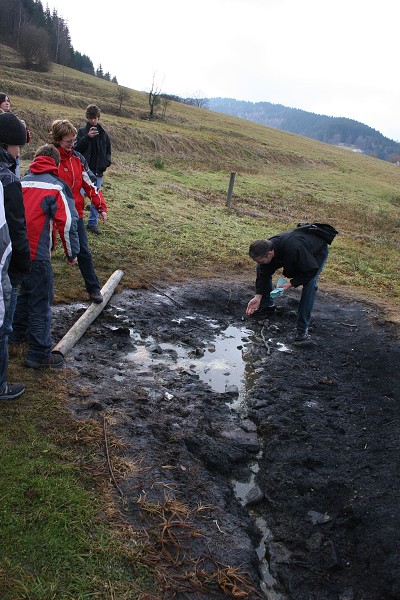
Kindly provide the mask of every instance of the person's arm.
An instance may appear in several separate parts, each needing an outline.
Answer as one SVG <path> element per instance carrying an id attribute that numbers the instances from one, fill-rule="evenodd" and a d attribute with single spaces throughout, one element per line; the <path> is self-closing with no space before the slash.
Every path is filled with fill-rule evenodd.
<path id="1" fill-rule="evenodd" d="M 65 186 L 64 190 L 59 192 L 54 199 L 52 207 L 51 206 L 53 222 L 59 233 L 67 260 L 70 264 L 74 264 L 80 249 L 78 233 L 78 223 L 79 217 L 77 212 L 72 194 L 69 187 Z"/>
<path id="2" fill-rule="evenodd" d="M 82 186 L 87 196 L 93 204 L 96 209 L 99 213 L 100 220 L 105 221 L 107 217 L 107 208 L 105 200 L 101 190 L 97 190 L 96 186 L 93 183 L 87 170 L 86 171 L 82 163 Z"/>
<path id="3" fill-rule="evenodd" d="M 30 247 L 27 232 L 22 190 L 21 185 L 19 181 L 15 181 L 4 187 L 4 202 L 5 214 L 12 245 L 12 254 L 8 272 L 12 285 L 17 286 L 30 271 Z"/>
<path id="4" fill-rule="evenodd" d="M 291 278 L 290 282 L 292 287 L 297 287 L 308 283 L 317 273 L 319 268 L 315 258 L 311 252 L 303 245 L 299 245 L 286 253 L 284 260 L 283 275 Z"/>
<path id="5" fill-rule="evenodd" d="M 81 153 L 84 153 L 87 149 L 89 145 L 90 141 L 90 136 L 86 133 L 85 128 L 80 128 L 77 133 L 77 137 L 74 145 L 74 149 Z"/>
<path id="6" fill-rule="evenodd" d="M 106 134 L 106 156 L 105 156 L 107 168 L 112 164 L 111 155 L 111 143 L 108 134 Z"/>
<path id="7" fill-rule="evenodd" d="M 249 316 L 253 314 L 259 307 L 261 302 L 262 296 L 262 294 L 256 294 L 249 302 L 246 309 L 246 315 Z"/>

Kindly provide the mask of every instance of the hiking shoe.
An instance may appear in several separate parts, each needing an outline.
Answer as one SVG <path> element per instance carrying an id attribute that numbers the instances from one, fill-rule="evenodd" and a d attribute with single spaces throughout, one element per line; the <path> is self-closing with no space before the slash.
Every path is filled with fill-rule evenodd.
<path id="1" fill-rule="evenodd" d="M 36 361 L 31 359 L 25 358 L 24 365 L 29 368 L 39 369 L 40 368 L 59 368 L 63 366 L 64 362 L 64 356 L 60 353 L 50 353 L 48 357 L 41 361 Z"/>
<path id="2" fill-rule="evenodd" d="M 86 229 L 90 232 L 97 235 L 101 235 L 101 231 L 99 230 L 97 226 L 87 226 Z"/>
<path id="3" fill-rule="evenodd" d="M 21 383 L 5 383 L 5 386 L 3 390 L 0 394 L 0 400 L 12 400 L 17 398 L 23 394 L 25 390 L 25 386 Z"/>
<path id="4" fill-rule="evenodd" d="M 297 332 L 294 338 L 294 341 L 297 342 L 301 342 L 306 341 L 311 339 L 311 337 L 308 333 L 308 331 L 301 331 L 297 330 Z"/>
<path id="5" fill-rule="evenodd" d="M 92 302 L 99 304 L 103 302 L 103 297 L 100 291 L 98 289 L 98 291 L 90 293 L 89 295 Z"/>
<path id="6" fill-rule="evenodd" d="M 273 313 L 276 309 L 276 305 L 272 305 L 265 307 L 256 309 L 250 316 L 250 317 L 255 318 L 261 318 L 265 317 L 269 314 Z"/>

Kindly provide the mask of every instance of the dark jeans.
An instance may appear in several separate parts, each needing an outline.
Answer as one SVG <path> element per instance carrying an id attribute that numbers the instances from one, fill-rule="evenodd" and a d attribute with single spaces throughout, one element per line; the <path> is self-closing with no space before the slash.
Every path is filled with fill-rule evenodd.
<path id="1" fill-rule="evenodd" d="M 7 335 L 10 335 L 13 329 L 12 328 L 13 318 L 17 301 L 19 290 L 19 286 L 12 286 L 7 316 L 5 320 L 5 330 Z"/>
<path id="2" fill-rule="evenodd" d="M 52 348 L 51 329 L 51 306 L 53 302 L 54 290 L 53 283 L 54 279 L 52 266 L 50 261 L 33 260 L 31 264 L 31 272 L 22 282 L 18 296 L 13 321 L 13 330 L 10 336 L 10 341 L 19 341 L 28 340 L 28 347 L 27 358 L 31 360 L 42 361 L 48 357 Z"/>
<path id="3" fill-rule="evenodd" d="M 296 327 L 299 332 L 305 332 L 307 331 L 311 321 L 311 315 L 315 300 L 318 287 L 317 282 L 328 256 L 328 249 L 326 246 L 326 255 L 315 277 L 303 286 L 301 297 L 298 309 Z"/>
<path id="4" fill-rule="evenodd" d="M 298 309 L 296 326 L 299 332 L 306 332 L 311 322 L 311 315 L 313 308 L 318 287 L 317 282 L 328 256 L 328 249 L 326 246 L 326 254 L 316 276 L 304 285 L 303 285 L 301 297 Z M 264 308 L 268 306 L 273 306 L 275 301 L 269 296 L 273 288 L 272 281 L 272 277 L 269 277 L 268 284 L 267 294 L 263 295 L 262 299 L 260 303 L 260 308 Z M 257 264 L 257 272 L 260 267 Z"/>
<path id="5" fill-rule="evenodd" d="M 0 299 L 4 304 L 4 317 L 2 325 L 0 327 L 0 392 L 3 392 L 5 384 L 7 380 L 8 360 L 8 339 L 7 322 L 9 311 L 11 291 L 11 286 L 8 275 L 3 273 L 3 277 L 1 283 L 0 293 L 2 297 Z M 2 274 L 0 271 L 0 277 Z"/>
<path id="6" fill-rule="evenodd" d="M 78 232 L 80 247 L 80 251 L 77 256 L 79 268 L 85 282 L 86 291 L 90 294 L 100 290 L 100 284 L 94 269 L 94 266 L 91 253 L 88 246 L 88 242 L 86 230 L 83 218 L 79 218 L 78 223 Z"/>

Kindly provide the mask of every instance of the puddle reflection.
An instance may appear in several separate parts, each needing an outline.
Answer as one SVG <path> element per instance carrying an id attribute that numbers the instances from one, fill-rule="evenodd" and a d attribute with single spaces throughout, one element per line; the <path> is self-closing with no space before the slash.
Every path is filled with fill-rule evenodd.
<path id="1" fill-rule="evenodd" d="M 126 359 L 143 367 L 150 367 L 156 364 L 164 364 L 172 369 L 187 369 L 197 374 L 202 381 L 206 383 L 215 391 L 221 393 L 237 390 L 238 398 L 233 404 L 233 408 L 237 408 L 242 405 L 244 399 L 254 384 L 259 374 L 253 367 L 255 359 L 250 352 L 245 351 L 254 341 L 254 332 L 246 327 L 229 326 L 204 348 L 193 349 L 177 344 L 163 343 L 157 344 L 151 336 L 143 341 L 137 333 L 132 336 L 137 346 L 135 350 L 127 355 Z"/>

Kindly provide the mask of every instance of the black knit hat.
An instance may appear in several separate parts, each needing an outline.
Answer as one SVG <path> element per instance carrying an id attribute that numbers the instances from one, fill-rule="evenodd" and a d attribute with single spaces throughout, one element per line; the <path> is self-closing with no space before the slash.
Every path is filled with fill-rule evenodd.
<path id="1" fill-rule="evenodd" d="M 0 143 L 9 146 L 25 146 L 27 139 L 26 127 L 17 116 L 8 112 L 0 114 Z"/>

